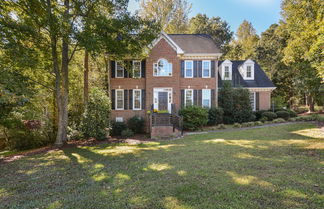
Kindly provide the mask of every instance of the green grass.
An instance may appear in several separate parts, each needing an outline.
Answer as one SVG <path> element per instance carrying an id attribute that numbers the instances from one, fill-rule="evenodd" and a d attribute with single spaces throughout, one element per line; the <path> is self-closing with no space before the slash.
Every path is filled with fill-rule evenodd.
<path id="1" fill-rule="evenodd" d="M 19 160 L 4 164 L 0 164 L 0 208 L 124 208 L 238 208 L 323 208 L 324 204 L 323 186 L 324 178 L 323 170 L 324 158 L 324 136 L 315 125 L 304 123 L 247 130 L 236 130 L 231 132 L 202 134 L 189 136 L 178 140 L 136 145 L 102 145 L 91 147 L 72 148 L 26 157 Z"/>

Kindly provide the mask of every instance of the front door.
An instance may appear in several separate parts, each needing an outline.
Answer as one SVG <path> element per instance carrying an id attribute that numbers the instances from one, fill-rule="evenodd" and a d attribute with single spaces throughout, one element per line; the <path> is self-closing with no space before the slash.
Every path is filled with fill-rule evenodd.
<path id="1" fill-rule="evenodd" d="M 158 92 L 158 110 L 162 111 L 167 110 L 168 110 L 168 92 Z"/>

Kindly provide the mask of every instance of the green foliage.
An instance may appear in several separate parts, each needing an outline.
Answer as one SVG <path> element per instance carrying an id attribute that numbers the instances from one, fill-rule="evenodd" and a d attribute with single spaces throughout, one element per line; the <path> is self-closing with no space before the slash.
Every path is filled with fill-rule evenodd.
<path id="1" fill-rule="evenodd" d="M 282 118 L 286 120 L 289 120 L 287 119 L 291 116 L 290 115 L 288 111 L 280 110 L 282 111 L 277 111 L 276 113 L 278 118 Z"/>
<path id="2" fill-rule="evenodd" d="M 277 117 L 276 113 L 274 113 L 269 111 L 267 112 L 262 113 L 262 118 L 265 117 L 266 117 L 268 121 L 271 121 L 275 119 L 276 117 L 277 119 Z"/>
<path id="3" fill-rule="evenodd" d="M 122 122 L 112 122 L 112 125 L 110 133 L 111 136 L 120 136 L 122 131 L 127 129 L 127 127 L 126 123 Z"/>
<path id="4" fill-rule="evenodd" d="M 225 123 L 230 124 L 236 122 L 240 123 L 245 122 L 251 121 L 255 119 L 250 102 L 249 90 L 245 89 L 239 88 L 234 89 L 229 82 L 224 82 L 223 88 L 220 89 L 219 94 L 219 104 L 221 108 L 222 108 L 224 112 L 224 116 L 223 118 Z"/>
<path id="5" fill-rule="evenodd" d="M 286 120 L 282 118 L 276 118 L 278 119 L 274 119 L 273 122 L 276 123 L 281 123 L 286 122 Z"/>
<path id="6" fill-rule="evenodd" d="M 126 130 L 122 130 L 121 135 L 123 138 L 126 138 L 134 136 L 134 132 L 130 129 L 124 129 Z"/>
<path id="7" fill-rule="evenodd" d="M 184 129 L 190 130 L 192 131 L 197 130 L 207 124 L 208 120 L 208 109 L 198 106 L 188 106 L 181 109 L 180 109 L 179 113 L 183 118 L 183 125 Z"/>
<path id="8" fill-rule="evenodd" d="M 226 129 L 227 127 L 223 124 L 219 124 L 218 127 L 218 129 Z"/>
<path id="9" fill-rule="evenodd" d="M 299 121 L 315 121 L 324 122 L 324 117 L 323 115 L 315 114 L 310 114 L 312 115 L 300 116 L 296 117 L 296 120 Z"/>
<path id="10" fill-rule="evenodd" d="M 259 119 L 259 120 L 264 123 L 269 120 L 268 119 L 268 118 L 264 116 Z"/>
<path id="11" fill-rule="evenodd" d="M 241 124 L 243 128 L 244 127 L 251 127 L 255 125 L 255 123 L 253 122 L 246 122 Z"/>
<path id="12" fill-rule="evenodd" d="M 263 122 L 259 121 L 255 121 L 254 124 L 255 126 L 259 126 L 263 125 Z"/>
<path id="13" fill-rule="evenodd" d="M 135 133 L 143 133 L 144 126 L 145 124 L 145 120 L 142 118 L 138 116 L 135 116 L 131 118 L 127 121 L 127 125 L 130 130 L 131 130 Z"/>
<path id="14" fill-rule="evenodd" d="M 89 100 L 87 104 L 85 112 L 83 116 L 82 126 L 82 130 L 84 134 L 85 137 L 93 137 L 99 140 L 107 139 L 106 138 L 109 127 L 110 101 L 110 100 L 107 95 L 106 92 L 98 88 L 92 88 L 89 96 Z"/>
<path id="15" fill-rule="evenodd" d="M 260 120 L 262 116 L 262 113 L 267 112 L 269 111 L 267 110 L 259 110 L 254 112 L 256 119 L 256 120 Z"/>
<path id="16" fill-rule="evenodd" d="M 234 123 L 233 126 L 233 128 L 241 128 L 242 127 L 240 123 Z"/>
<path id="17" fill-rule="evenodd" d="M 213 107 L 209 109 L 208 114 L 208 124 L 211 125 L 215 125 L 219 124 L 223 122 L 223 116 L 224 112 L 222 108 L 217 107 Z"/>
<path id="18" fill-rule="evenodd" d="M 295 118 L 289 118 L 288 121 L 290 122 L 294 122 L 298 120 L 294 117 Z"/>

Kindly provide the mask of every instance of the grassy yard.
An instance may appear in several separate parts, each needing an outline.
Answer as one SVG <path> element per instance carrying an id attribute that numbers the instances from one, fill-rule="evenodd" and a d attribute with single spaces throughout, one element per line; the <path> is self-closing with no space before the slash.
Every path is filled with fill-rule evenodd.
<path id="1" fill-rule="evenodd" d="M 250 208 L 323 208 L 324 204 L 324 134 L 314 125 L 306 123 L 220 133 L 212 133 L 188 136 L 179 140 L 137 145 L 110 145 L 104 144 L 92 147 L 71 148 L 27 157 L 8 163 L 0 164 L 0 208 L 142 208 Z"/>

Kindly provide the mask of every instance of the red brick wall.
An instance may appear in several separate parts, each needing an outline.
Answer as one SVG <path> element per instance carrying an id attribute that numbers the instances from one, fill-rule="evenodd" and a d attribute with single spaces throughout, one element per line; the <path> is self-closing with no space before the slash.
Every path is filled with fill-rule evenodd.
<path id="1" fill-rule="evenodd" d="M 270 109 L 271 105 L 271 91 L 268 91 L 264 92 L 259 92 L 259 109 L 262 110 L 266 110 Z"/>

